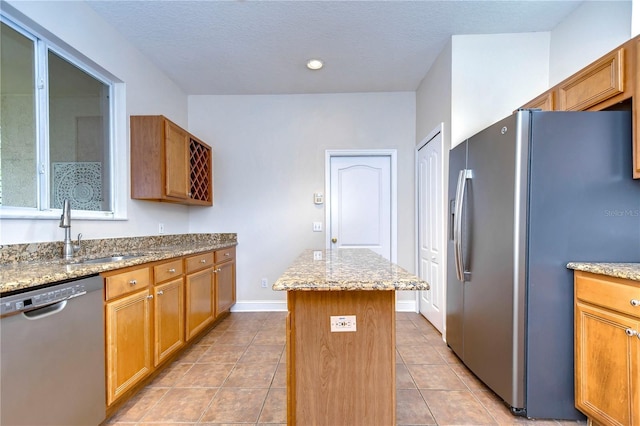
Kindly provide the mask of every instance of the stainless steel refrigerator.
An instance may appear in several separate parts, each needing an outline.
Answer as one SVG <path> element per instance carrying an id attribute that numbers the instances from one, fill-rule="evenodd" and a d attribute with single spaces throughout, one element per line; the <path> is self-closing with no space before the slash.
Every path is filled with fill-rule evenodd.
<path id="1" fill-rule="evenodd" d="M 521 110 L 489 127 L 451 150 L 449 172 L 448 264 L 446 334 L 447 343 L 472 372 L 508 404 L 514 414 L 535 418 L 574 419 L 585 418 L 574 407 L 573 316 L 573 273 L 565 267 L 569 261 L 640 262 L 640 182 L 632 179 L 631 115 L 629 111 L 585 112 L 549 112 Z"/>

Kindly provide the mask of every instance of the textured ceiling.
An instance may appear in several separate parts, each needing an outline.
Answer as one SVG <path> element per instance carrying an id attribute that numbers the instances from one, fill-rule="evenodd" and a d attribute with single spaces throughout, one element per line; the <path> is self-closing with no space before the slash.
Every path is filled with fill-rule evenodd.
<path id="1" fill-rule="evenodd" d="M 550 31 L 577 7 L 582 1 L 571 0 L 537 1 L 461 1 L 221 1 L 211 0 L 189 1 L 161 1 L 157 0 L 113 1 L 88 0 L 91 7 L 123 35 L 188 94 L 268 94 L 409 91 L 415 90 L 435 59 L 452 35 Z M 322 70 L 313 72 L 306 69 L 306 61 L 313 57 L 322 59 L 326 64 Z"/>

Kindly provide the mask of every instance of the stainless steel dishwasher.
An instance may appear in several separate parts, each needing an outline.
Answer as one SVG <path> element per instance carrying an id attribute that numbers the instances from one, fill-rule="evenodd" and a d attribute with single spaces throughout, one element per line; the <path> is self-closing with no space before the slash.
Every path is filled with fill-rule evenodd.
<path id="1" fill-rule="evenodd" d="M 36 425 L 93 426 L 101 423 L 105 418 L 105 353 L 103 313 L 103 279 L 97 275 L 48 287 L 5 296 L 0 299 L 0 426 Z"/>

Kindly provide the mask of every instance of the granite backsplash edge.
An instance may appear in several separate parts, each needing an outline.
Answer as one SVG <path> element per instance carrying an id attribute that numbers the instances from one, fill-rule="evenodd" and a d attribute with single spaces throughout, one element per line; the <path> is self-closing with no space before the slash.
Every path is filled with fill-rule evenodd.
<path id="1" fill-rule="evenodd" d="M 81 240 L 81 248 L 76 256 L 89 258 L 104 255 L 118 255 L 163 250 L 171 250 L 176 247 L 196 245 L 237 244 L 237 233 L 202 233 L 198 234 L 182 234 L 147 236 L 94 239 Z M 9 264 L 25 262 L 39 262 L 56 261 L 62 258 L 63 241 L 39 242 L 4 245 L 0 246 L 0 264 Z"/>

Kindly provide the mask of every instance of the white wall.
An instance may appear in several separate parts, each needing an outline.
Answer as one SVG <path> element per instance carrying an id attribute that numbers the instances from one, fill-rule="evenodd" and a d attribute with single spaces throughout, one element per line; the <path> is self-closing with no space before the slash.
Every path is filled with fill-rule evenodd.
<path id="1" fill-rule="evenodd" d="M 551 49 L 549 59 L 549 87 L 553 86 L 560 82 L 582 68 L 631 38 L 632 10 L 631 1 L 585 1 L 578 8 L 555 28 L 551 31 Z M 635 9 L 639 8 L 636 4 Z"/>
<path id="2" fill-rule="evenodd" d="M 125 221 L 95 221 L 73 219 L 72 230 L 74 235 L 81 232 L 86 239 L 157 234 L 159 221 L 165 223 L 165 233 L 188 233 L 188 207 L 182 206 L 130 200 L 129 191 L 129 153 L 128 114 L 164 114 L 185 128 L 187 124 L 187 97 L 176 85 L 148 61 L 110 26 L 103 21 L 84 1 L 9 1 L 1 3 L 2 10 L 25 22 L 38 25 L 43 32 L 49 33 L 60 42 L 71 47 L 112 74 L 124 84 L 126 110 L 119 117 L 121 123 L 116 142 L 122 148 L 123 156 L 117 162 L 117 174 L 125 177 L 124 184 L 129 219 Z M 0 243 L 7 244 L 63 240 L 64 232 L 58 225 L 58 220 L 4 219 L 0 222 Z"/>
<path id="3" fill-rule="evenodd" d="M 640 35 L 640 0 L 632 0 L 632 7 L 631 30 L 631 37 L 635 37 Z"/>
<path id="4" fill-rule="evenodd" d="M 312 232 L 312 222 L 325 220 L 324 206 L 313 205 L 313 193 L 324 190 L 325 149 L 398 149 L 398 264 L 412 272 L 414 268 L 414 192 L 415 94 L 411 92 L 394 93 L 258 96 L 189 96 L 189 129 L 212 145 L 214 152 L 214 207 L 205 209 L 192 209 L 190 213 L 190 232 L 237 232 L 239 243 L 237 250 L 237 296 L 239 309 L 284 307 L 285 293 L 260 288 L 260 278 L 266 277 L 271 285 L 304 249 L 325 248 L 325 234 Z M 413 292 L 398 292 L 399 299 L 414 302 Z"/>
<path id="5" fill-rule="evenodd" d="M 454 146 L 495 122 L 509 115 L 517 108 L 548 88 L 549 33 L 521 33 L 517 34 L 467 35 L 452 36 L 451 145 Z"/>

